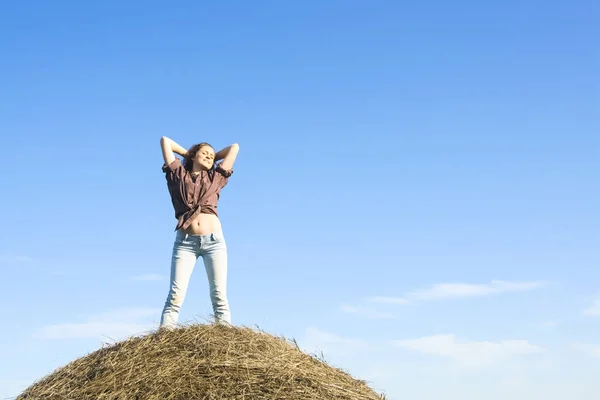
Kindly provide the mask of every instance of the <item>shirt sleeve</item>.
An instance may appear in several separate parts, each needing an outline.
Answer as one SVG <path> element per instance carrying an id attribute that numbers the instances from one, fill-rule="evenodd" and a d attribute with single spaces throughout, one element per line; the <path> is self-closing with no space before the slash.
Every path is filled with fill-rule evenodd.
<path id="1" fill-rule="evenodd" d="M 221 163 L 219 163 L 215 168 L 215 180 L 219 180 L 221 187 L 223 187 L 228 184 L 229 177 L 234 173 L 233 168 L 232 168 L 228 170 L 224 169 L 221 167 Z"/>
<path id="2" fill-rule="evenodd" d="M 163 163 L 162 170 L 165 174 L 167 180 L 171 181 L 174 180 L 181 179 L 182 174 L 184 169 L 179 158 L 176 157 L 174 161 L 169 164 Z"/>
<path id="3" fill-rule="evenodd" d="M 233 173 L 233 168 L 226 170 L 222 168 L 222 164 L 220 162 L 216 167 L 216 172 L 217 172 L 226 178 L 229 178 Z"/>

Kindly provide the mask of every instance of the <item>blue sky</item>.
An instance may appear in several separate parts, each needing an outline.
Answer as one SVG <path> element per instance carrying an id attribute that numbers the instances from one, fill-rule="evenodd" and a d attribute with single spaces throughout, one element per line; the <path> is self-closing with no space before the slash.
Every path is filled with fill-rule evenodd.
<path id="1" fill-rule="evenodd" d="M 346 369 L 392 399 L 572 399 L 597 399 L 600 393 L 596 379 L 600 364 L 600 186 L 600 113 L 599 6 L 590 1 L 421 2 L 363 1 L 260 1 L 221 4 L 184 1 L 175 6 L 156 1 L 52 2 L 33 1 L 0 6 L 0 123 L 5 169 L 0 207 L 0 258 L 2 302 L 0 309 L 0 400 L 16 395 L 36 379 L 108 342 L 156 328 L 168 289 L 168 275 L 175 221 L 161 169 L 160 136 L 167 135 L 186 147 L 205 140 L 220 149 L 236 141 L 241 146 L 234 173 L 218 205 L 229 248 L 229 294 L 234 324 L 252 326 L 296 339 L 307 352 L 322 350 L 328 362 Z M 182 313 L 182 321 L 208 318 L 211 310 L 202 263 L 198 263 Z"/>

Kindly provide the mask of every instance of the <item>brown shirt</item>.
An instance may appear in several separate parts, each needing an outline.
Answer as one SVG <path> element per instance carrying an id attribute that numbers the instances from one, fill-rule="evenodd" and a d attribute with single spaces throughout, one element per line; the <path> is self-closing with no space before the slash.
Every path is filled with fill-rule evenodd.
<path id="1" fill-rule="evenodd" d="M 229 170 L 225 170 L 218 164 L 211 171 L 203 171 L 199 174 L 193 174 L 185 169 L 177 157 L 170 165 L 163 164 L 162 169 L 166 176 L 167 184 L 171 199 L 175 212 L 175 216 L 178 220 L 175 230 L 182 228 L 187 229 L 195 218 L 201 213 L 212 214 L 218 216 L 217 207 L 221 189 L 226 186 L 228 179 L 233 174 L 233 169 Z"/>

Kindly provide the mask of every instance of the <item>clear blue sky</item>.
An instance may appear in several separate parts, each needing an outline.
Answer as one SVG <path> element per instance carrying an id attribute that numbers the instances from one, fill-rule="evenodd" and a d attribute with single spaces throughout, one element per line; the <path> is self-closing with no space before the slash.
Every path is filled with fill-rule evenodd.
<path id="1" fill-rule="evenodd" d="M 237 141 L 241 149 L 230 184 L 223 191 L 219 209 L 230 252 L 229 294 L 234 324 L 252 326 L 296 339 L 306 351 L 323 350 L 327 359 L 396 399 L 551 399 L 598 399 L 600 362 L 600 122 L 600 6 L 592 1 L 412 2 L 372 1 L 259 1 L 216 4 L 205 2 L 111 1 L 13 2 L 0 5 L 0 126 L 4 169 L 0 213 L 0 258 L 2 302 L 0 306 L 0 399 L 16 395 L 34 380 L 113 339 L 155 328 L 166 296 L 175 220 L 161 169 L 160 136 L 167 135 L 186 147 L 205 140 L 219 149 Z M 208 318 L 211 311 L 203 265 L 198 263 L 182 313 L 182 321 Z"/>

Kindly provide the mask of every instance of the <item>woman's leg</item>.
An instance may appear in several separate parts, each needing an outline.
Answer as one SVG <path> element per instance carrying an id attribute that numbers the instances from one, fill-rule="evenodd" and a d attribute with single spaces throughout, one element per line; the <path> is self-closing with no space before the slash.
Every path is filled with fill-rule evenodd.
<path id="1" fill-rule="evenodd" d="M 201 245 L 201 254 L 203 258 L 209 285 L 210 297 L 216 322 L 220 323 L 231 324 L 231 318 L 227 294 L 227 281 L 228 259 L 226 243 L 222 233 L 214 233 L 206 236 L 207 237 Z"/>
<path id="2" fill-rule="evenodd" d="M 178 232 L 174 243 L 171 263 L 170 284 L 170 288 L 161 317 L 160 328 L 174 328 L 178 321 L 180 310 L 185 298 L 190 278 L 198 257 L 198 252 L 197 239 L 189 237 L 182 233 Z"/>

